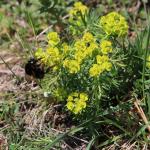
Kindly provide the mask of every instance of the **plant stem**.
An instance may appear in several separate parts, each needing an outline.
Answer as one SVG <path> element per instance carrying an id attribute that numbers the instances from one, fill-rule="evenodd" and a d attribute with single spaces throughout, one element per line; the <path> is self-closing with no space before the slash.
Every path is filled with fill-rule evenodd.
<path id="1" fill-rule="evenodd" d="M 1 59 L 8 69 L 10 70 L 14 77 L 16 77 L 18 80 L 18 77 L 12 70 L 8 64 L 3 58 L 4 57 L 0 56 Z"/>
<path id="2" fill-rule="evenodd" d="M 143 66 L 142 77 L 142 87 L 143 93 L 143 97 L 145 101 L 147 109 L 148 109 L 148 103 L 145 98 L 145 81 L 144 83 L 145 80 L 145 76 L 146 66 L 148 51 L 149 42 L 150 36 L 150 27 L 148 27 L 148 30 L 147 41 L 145 49 L 144 58 L 144 60 L 143 64 L 144 62 Z"/>

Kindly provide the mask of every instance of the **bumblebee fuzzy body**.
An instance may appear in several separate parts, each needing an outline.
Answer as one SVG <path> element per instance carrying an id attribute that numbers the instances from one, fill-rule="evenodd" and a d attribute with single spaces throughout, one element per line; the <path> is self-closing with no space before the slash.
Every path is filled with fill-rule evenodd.
<path id="1" fill-rule="evenodd" d="M 30 58 L 30 60 L 26 63 L 25 67 L 25 71 L 26 75 L 30 76 L 37 79 L 41 79 L 44 78 L 45 71 L 44 70 L 44 66 L 45 65 L 41 64 L 40 60 L 38 60 L 34 58 Z"/>

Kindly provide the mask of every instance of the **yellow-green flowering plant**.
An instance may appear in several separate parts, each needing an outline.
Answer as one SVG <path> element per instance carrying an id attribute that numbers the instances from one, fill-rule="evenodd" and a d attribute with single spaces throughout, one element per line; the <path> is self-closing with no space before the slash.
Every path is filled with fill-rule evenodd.
<path id="1" fill-rule="evenodd" d="M 100 17 L 91 24 L 89 26 L 88 17 L 89 9 L 80 2 L 76 2 L 73 7 L 69 12 L 70 16 L 68 20 L 68 26 L 70 26 L 70 33 L 72 33 L 72 38 L 69 42 L 62 40 L 61 36 L 56 32 L 49 32 L 47 35 L 47 45 L 43 48 L 38 48 L 35 53 L 35 57 L 40 59 L 47 67 L 53 67 L 46 78 L 55 79 L 54 82 L 50 83 L 47 90 L 57 99 L 61 99 L 64 103 L 64 108 L 69 111 L 75 115 L 90 114 L 91 116 L 96 114 L 103 110 L 103 105 L 104 107 L 107 100 L 107 103 L 111 103 L 110 100 L 111 93 L 121 87 L 123 80 L 116 80 L 119 78 L 119 74 L 122 75 L 123 68 L 128 64 L 125 64 L 126 57 L 125 50 L 126 48 L 124 43 L 117 41 L 117 37 L 124 39 L 128 32 L 128 24 L 123 16 L 116 12 L 111 12 L 104 16 Z M 83 30 L 78 33 L 78 28 L 80 29 L 81 25 Z M 72 25 L 74 22 L 74 28 Z"/>
<path id="2" fill-rule="evenodd" d="M 39 58 L 48 66 L 54 66 L 52 73 L 54 78 L 57 74 L 58 76 L 57 80 L 58 86 L 52 92 L 55 97 L 56 90 L 59 88 L 63 89 L 69 95 L 65 97 L 66 104 L 66 108 L 75 114 L 79 114 L 83 112 L 87 107 L 92 107 L 101 101 L 97 96 L 100 96 L 103 92 L 101 85 L 106 80 L 109 78 L 111 70 L 113 70 L 115 65 L 114 59 L 115 55 L 113 57 L 113 49 L 112 42 L 107 40 L 103 41 L 103 39 L 99 44 L 96 38 L 89 32 L 85 32 L 80 40 L 75 40 L 73 44 L 69 45 L 65 44 L 65 49 L 64 47 L 64 43 L 55 45 L 49 45 L 49 41 L 47 47 L 43 51 L 40 47 L 35 53 L 35 57 Z M 57 43 L 56 41 L 54 42 L 51 41 L 53 39 L 50 39 L 51 42 L 52 43 Z M 71 101 L 71 96 L 74 97 Z M 105 80 L 101 79 L 105 77 Z M 51 33 L 47 34 L 50 35 Z"/>

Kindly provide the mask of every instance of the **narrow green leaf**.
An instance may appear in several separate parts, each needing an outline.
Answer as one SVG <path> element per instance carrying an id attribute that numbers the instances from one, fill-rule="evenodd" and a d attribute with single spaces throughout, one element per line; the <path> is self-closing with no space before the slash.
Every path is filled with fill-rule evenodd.
<path id="1" fill-rule="evenodd" d="M 96 138 L 94 136 L 91 141 L 89 143 L 86 148 L 86 150 L 91 150 L 91 148 Z"/>

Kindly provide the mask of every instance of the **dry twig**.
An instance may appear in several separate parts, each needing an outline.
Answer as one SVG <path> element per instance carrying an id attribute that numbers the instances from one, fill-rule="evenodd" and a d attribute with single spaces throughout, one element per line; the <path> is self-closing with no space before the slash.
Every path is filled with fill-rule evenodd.
<path id="1" fill-rule="evenodd" d="M 145 114 L 143 110 L 139 104 L 138 100 L 137 99 L 134 103 L 135 106 L 138 112 L 138 113 L 146 125 L 148 125 L 147 128 L 150 134 L 150 125 L 147 124 L 149 124 Z"/>

